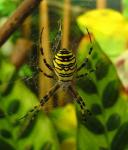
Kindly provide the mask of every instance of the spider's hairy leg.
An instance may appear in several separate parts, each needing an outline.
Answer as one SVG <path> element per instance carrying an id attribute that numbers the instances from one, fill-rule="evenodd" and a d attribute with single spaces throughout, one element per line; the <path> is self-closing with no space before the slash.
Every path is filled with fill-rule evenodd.
<path id="1" fill-rule="evenodd" d="M 40 101 L 40 104 L 33 107 L 35 108 L 32 109 L 25 115 L 21 118 L 19 120 L 26 118 L 30 118 L 30 120 L 32 120 L 36 117 L 38 113 L 46 102 L 50 99 L 50 97 L 54 95 L 56 91 L 60 88 L 60 85 L 58 81 L 50 90 Z"/>
<path id="2" fill-rule="evenodd" d="M 52 66 L 50 66 L 44 56 L 44 50 L 42 46 L 42 42 L 40 41 L 42 41 L 42 37 L 44 28 L 42 28 L 42 30 L 40 34 L 40 38 L 39 41 L 40 49 L 39 47 L 42 57 L 43 57 L 43 61 L 47 68 L 53 72 L 54 72 L 54 68 L 53 70 Z"/>
<path id="3" fill-rule="evenodd" d="M 61 42 L 62 33 L 62 29 L 61 20 L 58 21 L 59 27 L 59 28 L 56 36 L 53 42 L 52 46 L 52 50 L 54 53 L 58 52 L 59 46 Z"/>
<path id="4" fill-rule="evenodd" d="M 85 59 L 83 63 L 77 68 L 77 72 L 81 70 L 82 68 L 86 66 L 89 60 L 89 57 L 92 53 L 93 49 L 92 43 L 91 36 L 88 30 L 88 28 L 86 28 L 89 38 L 91 45 L 91 47 L 89 49 L 88 55 Z"/>
<path id="5" fill-rule="evenodd" d="M 81 109 L 82 117 L 83 121 L 86 121 L 86 117 L 89 117 L 87 116 L 92 114 L 91 113 L 87 108 L 84 101 L 83 100 L 76 90 L 71 86 L 69 86 L 69 90 L 73 96 L 76 101 L 79 105 Z"/>

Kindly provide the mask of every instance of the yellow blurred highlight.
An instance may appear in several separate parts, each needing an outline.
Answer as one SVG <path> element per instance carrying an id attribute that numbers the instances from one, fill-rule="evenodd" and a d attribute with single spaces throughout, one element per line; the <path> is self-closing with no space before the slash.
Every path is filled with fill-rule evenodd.
<path id="1" fill-rule="evenodd" d="M 120 56 L 125 49 L 128 41 L 127 42 L 128 36 L 128 21 L 124 18 L 122 14 L 114 10 L 110 9 L 98 9 L 100 10 L 94 10 L 88 11 L 88 12 L 83 14 L 77 18 L 77 22 L 81 30 L 85 33 L 87 33 L 86 26 L 89 30 L 89 32 L 92 32 L 95 38 L 95 39 L 98 43 L 103 51 L 108 55 L 111 60 L 111 61 L 115 63 L 116 59 Z"/>
<path id="2" fill-rule="evenodd" d="M 52 115 L 52 119 L 51 117 L 53 123 L 57 130 L 57 132 L 61 137 L 62 138 L 61 141 L 61 146 L 60 144 L 61 150 L 76 150 L 76 143 L 77 125 L 77 121 L 75 107 L 73 104 L 68 104 L 64 107 L 62 107 L 58 108 L 52 112 L 51 111 Z"/>
<path id="3" fill-rule="evenodd" d="M 94 34 L 98 32 L 100 32 L 107 36 L 114 35 L 119 35 L 120 33 L 128 36 L 128 23 L 124 18 L 122 14 L 114 10 L 110 9 L 101 9 L 97 10 L 98 9 L 90 11 L 86 13 L 85 13 L 78 17 L 77 21 L 80 27 L 83 32 L 86 32 L 86 28 L 84 27 L 88 27 Z"/>
<path id="4" fill-rule="evenodd" d="M 69 130 L 70 129 L 74 128 L 74 130 L 77 126 L 77 120 L 76 115 L 75 108 L 73 104 L 69 104 L 66 106 L 65 107 L 62 111 L 61 113 L 60 111 L 61 115 L 60 114 L 57 122 L 59 123 L 57 125 L 59 129 Z"/>

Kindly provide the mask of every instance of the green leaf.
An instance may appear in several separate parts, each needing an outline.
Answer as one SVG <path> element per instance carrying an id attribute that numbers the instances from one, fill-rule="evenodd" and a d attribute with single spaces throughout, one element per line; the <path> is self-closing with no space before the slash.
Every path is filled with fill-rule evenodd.
<path id="1" fill-rule="evenodd" d="M 13 100 L 12 100 L 8 107 L 7 111 L 9 115 L 11 115 L 17 113 L 20 107 L 20 100 L 15 99 Z"/>
<path id="2" fill-rule="evenodd" d="M 2 139 L 0 139 L 0 149 L 3 150 L 15 150 L 13 146 L 4 140 Z"/>
<path id="3" fill-rule="evenodd" d="M 86 79 L 79 80 L 77 83 L 80 88 L 85 92 L 89 94 L 96 94 L 97 92 L 97 88 L 94 82 L 87 77 Z"/>
<path id="4" fill-rule="evenodd" d="M 100 105 L 96 103 L 92 104 L 91 108 L 91 112 L 96 115 L 98 115 L 102 113 L 102 110 Z"/>
<path id="5" fill-rule="evenodd" d="M 26 121 L 25 125 L 23 124 L 24 125 L 19 132 L 20 132 L 18 138 L 25 138 L 29 136 L 33 130 L 36 124 L 37 120 L 37 119 L 34 118 L 34 119 L 30 121 L 28 120 L 29 121 L 25 120 Z M 27 119 L 28 119 L 28 118 L 27 117 Z"/>
<path id="6" fill-rule="evenodd" d="M 1 135 L 5 138 L 12 138 L 12 134 L 6 129 L 1 129 L 0 131 Z"/>
<path id="7" fill-rule="evenodd" d="M 115 113 L 111 115 L 108 119 L 106 126 L 107 126 L 107 130 L 110 131 L 114 130 L 119 127 L 121 122 L 121 118 L 120 118 L 119 114 Z"/>
<path id="8" fill-rule="evenodd" d="M 8 82 L 6 89 L 3 91 L 2 95 L 5 96 L 9 95 L 13 89 L 15 81 L 16 81 L 18 73 L 19 72 L 15 70 L 12 75 Z"/>
<path id="9" fill-rule="evenodd" d="M 87 117 L 87 121 L 83 123 L 87 128 L 88 130 L 95 134 L 103 134 L 105 132 L 104 127 L 104 126 L 100 120 L 93 116 L 89 117 Z"/>
<path id="10" fill-rule="evenodd" d="M 111 146 L 111 150 L 125 150 L 125 149 L 128 145 L 128 122 L 124 122 L 126 123 L 123 123 L 115 135 L 112 141 Z"/>
<path id="11" fill-rule="evenodd" d="M 95 135 L 94 137 L 93 134 L 91 134 L 89 130 L 86 129 L 84 125 L 80 124 L 78 126 L 78 131 L 77 135 L 78 133 L 77 137 L 78 139 L 77 150 L 99 150 L 98 145 L 96 141 Z"/>
<path id="12" fill-rule="evenodd" d="M 40 150 L 52 150 L 52 143 L 50 141 L 48 142 L 49 141 L 45 142 L 42 146 Z"/>
<path id="13" fill-rule="evenodd" d="M 117 85 L 118 81 L 114 80 L 115 81 L 110 81 L 105 88 L 103 92 L 102 99 L 103 106 L 106 108 L 112 107 L 117 101 L 119 97 L 119 92 L 118 83 Z"/>
<path id="14" fill-rule="evenodd" d="M 5 112 L 3 111 L 4 110 L 0 108 L 0 119 L 5 118 Z"/>
<path id="15" fill-rule="evenodd" d="M 95 72 L 97 80 L 101 80 L 102 79 L 106 76 L 107 76 L 109 69 L 109 65 L 107 61 L 102 59 L 98 59 L 96 63 L 96 71 Z"/>
<path id="16" fill-rule="evenodd" d="M 89 59 L 88 61 L 85 68 L 88 70 L 90 70 L 92 67 L 92 63 Z"/>

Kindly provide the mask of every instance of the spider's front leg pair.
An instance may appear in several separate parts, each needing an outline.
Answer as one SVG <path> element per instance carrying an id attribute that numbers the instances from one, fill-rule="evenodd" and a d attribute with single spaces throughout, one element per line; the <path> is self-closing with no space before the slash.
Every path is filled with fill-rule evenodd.
<path id="1" fill-rule="evenodd" d="M 49 64 L 45 58 L 44 54 L 44 50 L 42 46 L 42 41 L 41 43 L 43 33 L 43 29 L 42 29 L 39 41 L 40 49 L 39 47 L 40 51 L 41 55 L 42 55 L 43 61 L 45 65 L 48 69 L 54 73 L 53 67 L 49 65 Z M 54 80 L 54 76 L 50 75 L 46 73 L 40 68 L 38 68 L 38 71 L 42 73 L 43 73 L 43 75 L 49 78 L 53 78 Z"/>
<path id="2" fill-rule="evenodd" d="M 93 49 L 92 43 L 91 36 L 88 30 L 88 28 L 86 28 L 89 38 L 91 45 L 89 49 L 88 55 L 83 62 L 77 69 L 77 73 L 78 72 L 83 68 L 86 67 L 89 61 L 89 58 L 92 53 Z M 95 72 L 95 69 L 90 69 L 88 72 L 87 74 L 87 72 L 84 74 L 77 75 L 76 78 L 78 79 L 88 76 L 89 73 Z"/>

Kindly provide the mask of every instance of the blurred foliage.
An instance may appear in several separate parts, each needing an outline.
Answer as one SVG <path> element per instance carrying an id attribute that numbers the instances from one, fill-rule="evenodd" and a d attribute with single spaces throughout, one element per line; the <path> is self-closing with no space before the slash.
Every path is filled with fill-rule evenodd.
<path id="1" fill-rule="evenodd" d="M 16 9 L 18 4 L 20 0 L 0 0 L 0 17 L 10 16 L 11 13 Z M 6 12 L 5 10 L 6 7 Z"/>
<path id="2" fill-rule="evenodd" d="M 85 33 L 87 32 L 86 29 L 87 26 L 89 29 L 93 34 L 95 39 L 98 43 L 102 50 L 112 62 L 114 64 L 117 71 L 120 79 L 124 86 L 126 93 L 128 88 L 127 76 L 128 74 L 127 67 L 128 69 L 127 56 L 128 58 L 126 49 L 127 51 L 128 27 L 128 22 L 126 18 L 120 13 L 116 11 L 109 9 L 104 9 L 100 10 L 93 10 L 83 14 L 82 15 L 78 17 L 77 22 L 81 30 Z M 128 7 L 126 6 L 125 6 L 126 8 Z"/>
<path id="3" fill-rule="evenodd" d="M 102 10 L 93 10 L 81 15 L 81 16 L 78 17 L 77 21 L 80 28 L 85 34 L 86 32 L 86 27 L 93 33 L 96 40 L 99 44 L 101 48 L 104 52 L 110 58 L 113 63 L 117 57 L 125 50 L 126 42 L 127 44 L 128 32 L 128 23 L 123 16 L 119 12 L 109 9 L 104 9 Z"/>
<path id="4" fill-rule="evenodd" d="M 30 149 L 37 150 L 59 150 L 60 148 L 65 149 L 65 146 L 67 150 L 71 146 L 73 150 L 75 150 L 76 144 L 76 121 L 75 110 L 73 105 L 68 105 L 64 108 L 58 108 L 52 112 L 49 117 L 41 112 L 38 117 L 31 121 L 28 118 L 24 120 L 19 121 L 20 118 L 28 111 L 36 105 L 37 105 L 38 101 L 35 95 L 32 91 L 29 90 L 21 79 L 17 80 L 20 77 L 24 78 L 24 76 L 30 77 L 32 76 L 30 68 L 25 65 L 15 74 L 15 70 L 13 66 L 8 62 L 2 59 L 1 63 L 1 68 L 0 72 L 2 75 L 0 78 L 0 123 L 1 121 L 0 128 L 0 149 L 11 150 L 16 150 L 14 149 L 23 150 L 32 150 Z M 15 75 L 12 81 L 13 72 Z M 7 90 L 9 85 L 10 89 L 11 90 Z M 6 90 L 6 95 L 5 93 Z"/>
<path id="5" fill-rule="evenodd" d="M 128 146 L 127 137 L 128 139 L 128 117 L 127 119 L 128 111 L 128 101 L 126 101 L 127 98 L 122 91 L 122 86 L 118 77 L 115 69 L 113 65 L 110 61 L 104 54 L 96 41 L 94 40 L 92 44 L 94 49 L 91 56 L 89 63 L 89 67 L 82 70 L 81 73 L 85 73 L 85 71 L 90 69 L 91 68 L 97 68 L 95 72 L 90 74 L 85 78 L 82 79 L 77 82 L 77 87 L 80 94 L 87 104 L 87 105 L 90 109 L 92 113 L 92 116 L 88 117 L 86 122 L 83 122 L 81 118 L 80 117 L 79 108 L 77 113 L 78 117 L 78 127 L 77 136 L 78 142 L 77 149 L 80 150 L 86 150 L 84 149 L 91 150 L 111 150 L 126 150 Z M 84 37 L 81 42 L 79 46 L 77 57 L 78 59 L 78 64 L 81 64 L 82 60 L 86 57 L 89 49 L 90 44 L 89 43 L 89 38 L 85 37 Z"/>

